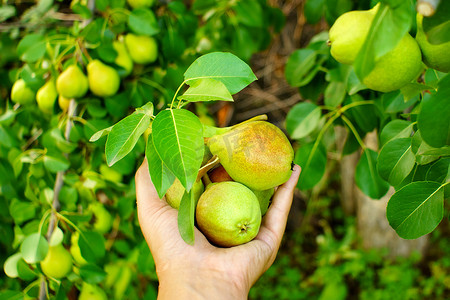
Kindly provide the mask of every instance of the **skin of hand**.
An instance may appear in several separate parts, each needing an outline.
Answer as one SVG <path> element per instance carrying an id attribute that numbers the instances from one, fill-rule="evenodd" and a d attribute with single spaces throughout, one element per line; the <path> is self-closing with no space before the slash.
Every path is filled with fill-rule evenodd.
<path id="1" fill-rule="evenodd" d="M 159 281 L 158 299 L 247 299 L 248 293 L 251 287 L 264 272 L 271 266 L 274 261 L 282 239 L 293 197 L 293 193 L 300 174 L 300 167 L 295 165 L 290 179 L 276 190 L 270 208 L 262 220 L 260 230 L 255 239 L 248 243 L 230 248 L 221 248 L 211 245 L 205 237 L 199 230 L 195 229 L 195 245 L 189 245 L 183 241 L 178 231 L 177 218 L 177 210 L 169 206 L 166 201 L 159 198 L 149 175 L 146 158 L 135 175 L 138 216 L 141 229 L 153 256 Z"/>

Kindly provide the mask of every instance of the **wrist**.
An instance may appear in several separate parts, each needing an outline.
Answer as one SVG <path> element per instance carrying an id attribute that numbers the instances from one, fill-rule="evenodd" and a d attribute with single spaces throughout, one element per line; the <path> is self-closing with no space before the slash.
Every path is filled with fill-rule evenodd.
<path id="1" fill-rule="evenodd" d="M 227 277 L 227 275 L 217 271 L 203 271 L 181 270 L 182 269 L 171 272 L 166 272 L 162 274 L 158 274 L 159 280 L 158 300 L 173 299 L 219 299 L 234 299 L 238 300 L 243 299 L 247 299 L 248 294 L 248 290 L 240 286 Z"/>

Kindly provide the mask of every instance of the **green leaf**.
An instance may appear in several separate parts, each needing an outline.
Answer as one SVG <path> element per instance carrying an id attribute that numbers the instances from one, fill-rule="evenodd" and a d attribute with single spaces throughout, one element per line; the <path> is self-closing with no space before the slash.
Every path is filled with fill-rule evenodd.
<path id="1" fill-rule="evenodd" d="M 400 138 L 398 139 L 393 139 L 383 146 L 378 157 L 377 166 L 379 175 L 393 186 L 397 186 L 408 176 L 415 164 L 415 156 L 411 148 L 412 138 Z"/>
<path id="2" fill-rule="evenodd" d="M 248 65 L 236 56 L 230 53 L 220 52 L 214 52 L 202 56 L 193 62 L 184 74 L 185 81 L 192 85 L 192 82 L 199 79 L 209 78 L 221 81 L 227 88 L 231 94 L 235 94 L 257 79 Z"/>
<path id="3" fill-rule="evenodd" d="M 178 214 L 178 228 L 181 236 L 186 243 L 193 245 L 195 240 L 195 236 L 194 232 L 195 228 L 194 226 L 195 214 L 196 203 L 193 191 L 189 192 L 189 193 L 185 191 L 181 200 L 179 209 Z"/>
<path id="4" fill-rule="evenodd" d="M 425 178 L 426 181 L 431 181 L 443 183 L 450 178 L 450 158 L 448 157 L 446 158 L 442 158 L 433 163 L 430 167 L 426 173 Z"/>
<path id="5" fill-rule="evenodd" d="M 11 278 L 17 278 L 19 275 L 18 269 L 17 265 L 20 259 L 22 259 L 22 254 L 20 253 L 16 253 L 11 256 L 7 258 L 4 264 L 4 271 L 7 276 Z"/>
<path id="6" fill-rule="evenodd" d="M 308 23 L 311 24 L 315 24 L 319 22 L 324 13 L 325 4 L 325 0 L 307 0 L 304 6 L 304 13 Z"/>
<path id="7" fill-rule="evenodd" d="M 382 1 L 374 18 L 370 29 L 365 41 L 358 54 L 354 63 L 355 71 L 359 78 L 365 78 L 371 71 L 375 65 L 375 61 L 394 48 L 409 30 L 413 21 L 411 11 L 411 3 L 408 1 L 403 1 L 403 3 L 397 7 L 393 8 L 383 2 Z"/>
<path id="8" fill-rule="evenodd" d="M 444 190 L 440 183 L 428 181 L 420 181 L 418 182 L 412 182 L 396 192 L 389 201 L 387 207 L 387 218 L 391 226 L 397 233 L 401 237 L 405 239 L 414 239 L 429 233 L 434 230 L 441 221 L 443 217 L 444 195 Z"/>
<path id="9" fill-rule="evenodd" d="M 304 48 L 306 49 L 300 49 L 295 51 L 290 55 L 285 68 L 285 75 L 286 79 L 291 86 L 296 87 L 300 87 L 305 85 L 309 83 L 314 77 L 319 70 L 320 65 L 317 61 L 317 51 L 310 49 Z"/>
<path id="10" fill-rule="evenodd" d="M 327 161 L 326 150 L 322 144 L 318 143 L 308 143 L 299 148 L 296 153 L 294 161 L 297 164 L 301 166 L 302 170 L 297 186 L 302 190 L 306 190 L 310 189 L 316 185 L 324 175 Z"/>
<path id="11" fill-rule="evenodd" d="M 168 189 L 173 183 L 175 179 L 175 176 L 167 167 L 162 161 L 154 146 L 153 141 L 152 135 L 149 135 L 147 142 L 146 150 L 145 154 L 146 158 L 147 156 L 149 173 L 153 184 L 154 185 L 160 199 L 162 199 Z"/>
<path id="12" fill-rule="evenodd" d="M 234 101 L 230 93 L 224 84 L 220 81 L 208 78 L 204 79 L 196 80 L 186 91 L 183 95 L 179 96 L 178 99 L 186 100 L 189 102 L 211 101 L 215 100 L 228 101 Z"/>
<path id="13" fill-rule="evenodd" d="M 32 202 L 21 201 L 17 199 L 12 199 L 9 205 L 9 211 L 15 222 L 19 225 L 25 222 L 34 218 L 36 214 L 36 209 L 35 204 L 34 206 Z"/>
<path id="14" fill-rule="evenodd" d="M 355 179 L 357 185 L 362 192 L 368 196 L 373 199 L 379 199 L 386 194 L 389 188 L 389 184 L 380 177 L 376 169 L 377 159 L 377 152 L 370 149 L 365 149 L 361 156 L 360 160 L 356 166 Z"/>
<path id="15" fill-rule="evenodd" d="M 435 13 L 430 17 L 423 17 L 423 28 L 427 35 L 428 39 L 431 44 L 440 44 L 445 43 L 450 41 L 449 30 L 450 32 L 450 21 L 448 16 L 450 15 L 450 4 L 448 1 L 442 0 L 439 4 Z"/>
<path id="16" fill-rule="evenodd" d="M 178 109 L 174 110 L 165 110 L 160 112 L 156 117 L 152 125 L 152 137 L 154 146 L 162 161 L 169 169 L 180 181 L 187 191 L 190 191 L 195 180 L 203 158 L 204 149 L 203 130 L 202 125 L 197 116 L 191 112 L 184 109 Z"/>
<path id="17" fill-rule="evenodd" d="M 16 10 L 15 6 L 11 5 L 7 5 L 3 4 L 1 8 L 0 6 L 0 22 L 4 22 L 5 21 L 11 17 L 16 15 Z"/>
<path id="18" fill-rule="evenodd" d="M 26 239 L 22 242 L 21 249 L 21 253 L 24 260 L 28 263 L 36 263 L 42 261 L 45 257 L 48 251 L 49 246 L 47 240 L 39 233 L 34 233 L 24 238 Z"/>
<path id="19" fill-rule="evenodd" d="M 354 122 L 362 132 L 367 133 L 373 131 L 378 125 L 378 118 L 377 113 L 376 106 L 369 103 L 352 107 L 347 110 L 346 113 L 350 118 Z M 346 105 L 358 102 L 366 102 L 361 95 L 355 94 L 345 99 L 344 104 Z"/>
<path id="20" fill-rule="evenodd" d="M 79 270 L 80 275 L 81 279 L 86 282 L 91 284 L 95 284 L 99 283 L 104 280 L 106 276 L 106 272 L 101 268 L 96 265 L 92 264 L 87 264 L 80 267 Z"/>
<path id="21" fill-rule="evenodd" d="M 303 102 L 295 105 L 289 112 L 286 118 L 286 128 L 289 134 L 292 139 L 299 139 L 309 135 L 314 129 L 316 129 L 319 123 L 321 115 L 321 111 L 319 107 L 313 103 L 307 102 Z"/>
<path id="22" fill-rule="evenodd" d="M 80 235 L 78 242 L 80 249 L 82 257 L 86 259 L 86 261 L 91 262 L 95 262 L 100 259 L 104 257 L 106 252 L 105 247 L 105 239 L 100 233 L 92 231 L 83 231 Z"/>
<path id="23" fill-rule="evenodd" d="M 108 135 L 111 131 L 114 126 L 114 125 L 107 128 L 103 129 L 102 129 L 98 131 L 91 136 L 89 140 L 90 142 L 94 142 L 98 140 L 104 136 Z"/>
<path id="24" fill-rule="evenodd" d="M 331 82 L 330 82 L 325 91 L 324 95 L 324 99 L 325 105 L 333 107 L 336 107 L 340 105 L 343 101 L 347 93 L 346 92 L 346 85 L 344 82 L 338 81 L 333 81 Z"/>
<path id="25" fill-rule="evenodd" d="M 381 100 L 382 98 L 382 102 L 385 112 L 388 113 L 393 113 L 402 112 L 413 105 L 419 100 L 419 96 L 414 97 L 406 102 L 403 94 L 399 91 L 394 91 L 392 92 L 383 94 Z"/>
<path id="26" fill-rule="evenodd" d="M 17 47 L 17 53 L 20 57 L 20 59 L 28 63 L 32 63 L 37 61 L 43 57 L 46 51 L 46 42 L 45 37 L 39 34 L 28 34 L 20 41 Z"/>
<path id="27" fill-rule="evenodd" d="M 413 124 L 409 121 L 397 119 L 396 119 L 386 124 L 383 128 L 380 134 L 380 140 L 381 146 L 384 145 L 391 140 L 401 138 L 406 138 L 411 136 L 413 129 Z"/>
<path id="28" fill-rule="evenodd" d="M 139 138 L 150 125 L 151 119 L 149 115 L 140 113 L 133 113 L 120 121 L 114 125 L 108 136 L 105 147 L 106 159 L 108 165 L 111 166 L 129 153 L 135 146 Z"/>
<path id="29" fill-rule="evenodd" d="M 260 3 L 256 0 L 247 0 L 245 1 L 238 1 L 233 8 L 236 14 L 237 20 L 241 23 L 251 27 L 264 27 L 263 20 L 263 12 Z"/>
<path id="30" fill-rule="evenodd" d="M 422 139 L 420 130 L 415 132 L 412 141 L 412 150 L 415 154 L 417 163 L 422 165 L 430 163 L 438 159 L 440 155 L 445 154 L 445 148 L 447 147 L 441 148 L 434 148 L 429 145 Z M 444 149 L 443 153 L 440 152 Z"/>
<path id="31" fill-rule="evenodd" d="M 438 90 L 436 94 L 423 98 L 422 103 L 421 110 L 418 117 L 418 126 L 424 141 L 431 146 L 438 148 L 450 145 L 450 100 L 449 102 L 450 94 L 450 75 L 447 75 L 441 79 L 438 85 Z"/>
<path id="32" fill-rule="evenodd" d="M 64 157 L 59 157 L 47 155 L 45 155 L 43 160 L 44 162 L 45 168 L 51 172 L 56 173 L 60 171 L 65 171 L 69 168 L 70 164 L 70 162 Z"/>
<path id="33" fill-rule="evenodd" d="M 137 8 L 139 9 L 134 9 L 128 17 L 128 25 L 133 32 L 140 35 L 147 35 L 151 36 L 159 33 L 160 29 L 158 23 L 154 14 L 151 10 L 144 8 Z"/>

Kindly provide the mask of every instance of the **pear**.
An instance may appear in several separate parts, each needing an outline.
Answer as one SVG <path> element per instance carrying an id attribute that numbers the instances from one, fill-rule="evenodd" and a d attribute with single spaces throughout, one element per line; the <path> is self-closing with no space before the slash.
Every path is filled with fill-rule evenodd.
<path id="1" fill-rule="evenodd" d="M 67 98 L 61 95 L 59 95 L 58 100 L 58 104 L 62 111 L 67 111 L 69 109 L 70 103 L 70 99 Z"/>
<path id="2" fill-rule="evenodd" d="M 263 217 L 266 213 L 268 209 L 270 202 L 271 199 L 274 194 L 275 190 L 274 188 L 271 188 L 266 190 L 260 191 L 256 190 L 252 190 L 253 192 L 256 196 L 258 200 L 260 205 L 261 214 Z"/>
<path id="3" fill-rule="evenodd" d="M 228 131 L 219 135 L 214 136 L 209 139 L 207 144 L 210 149 L 212 154 L 218 156 L 222 165 L 233 180 L 242 183 L 248 187 L 255 190 L 266 190 L 279 185 L 287 181 L 292 173 L 291 166 L 294 156 L 294 152 L 289 141 L 283 132 L 277 127 L 269 122 L 261 121 L 253 121 L 235 126 Z"/>
<path id="4" fill-rule="evenodd" d="M 124 70 L 122 77 L 126 77 L 127 76 L 132 72 L 133 68 L 133 62 L 125 46 L 122 42 L 118 41 L 114 41 L 113 43 L 113 47 L 116 51 L 117 53 L 117 57 L 116 57 L 114 62 L 119 66 L 123 68 Z"/>
<path id="5" fill-rule="evenodd" d="M 233 181 L 233 180 L 230 175 L 226 172 L 225 168 L 221 165 L 218 165 L 217 167 L 210 171 L 209 176 L 210 180 L 214 183 L 214 182 Z"/>
<path id="6" fill-rule="evenodd" d="M 329 43 L 331 47 L 330 51 L 332 56 L 339 62 L 345 64 L 353 64 L 366 38 L 373 19 L 378 9 L 379 5 L 377 5 L 370 10 L 362 11 L 353 11 L 347 12 L 338 17 L 332 26 L 329 31 Z"/>
<path id="7" fill-rule="evenodd" d="M 105 292 L 99 286 L 83 282 L 80 295 L 79 296 L 78 300 L 107 300 L 108 298 Z"/>
<path id="8" fill-rule="evenodd" d="M 88 89 L 88 80 L 86 76 L 82 71 L 77 65 L 71 65 L 58 76 L 56 83 L 56 87 L 58 94 L 59 94 L 68 99 L 76 98 L 80 98 L 84 96 Z"/>
<path id="9" fill-rule="evenodd" d="M 375 62 L 375 66 L 372 70 L 362 81 L 367 87 L 373 90 L 387 93 L 401 88 L 419 76 L 422 69 L 422 59 L 419 47 L 416 41 L 407 33 L 399 42 L 396 47 L 384 55 Z"/>
<path id="10" fill-rule="evenodd" d="M 154 62 L 157 58 L 158 54 L 158 47 L 155 39 L 151 37 L 147 36 L 138 36 L 130 33 L 125 36 L 125 43 L 129 53 L 132 59 L 135 63 L 142 64 L 146 64 Z"/>
<path id="11" fill-rule="evenodd" d="M 13 85 L 11 92 L 11 100 L 16 103 L 23 105 L 31 104 L 34 101 L 35 97 L 35 93 L 32 89 L 28 87 L 23 79 L 18 79 Z"/>
<path id="12" fill-rule="evenodd" d="M 424 63 L 429 67 L 437 70 L 446 73 L 450 72 L 450 41 L 440 44 L 432 44 L 428 42 L 427 37 L 423 30 L 423 16 L 417 13 L 417 29 L 416 40 L 420 47 L 422 54 Z"/>
<path id="13" fill-rule="evenodd" d="M 81 252 L 81 250 L 78 243 L 79 243 L 79 233 L 75 231 L 72 235 L 71 238 L 71 245 L 69 250 L 72 256 L 76 263 L 80 266 L 82 266 L 88 263 L 82 255 Z"/>
<path id="14" fill-rule="evenodd" d="M 55 81 L 53 80 L 49 80 L 39 89 L 36 95 L 36 99 L 38 106 L 42 112 L 47 113 L 52 113 L 53 111 L 54 105 L 58 96 L 56 88 Z"/>
<path id="15" fill-rule="evenodd" d="M 108 97 L 112 96 L 116 94 L 119 88 L 120 84 L 120 77 L 115 69 L 105 64 L 99 60 L 92 60 L 87 66 L 87 70 L 89 83 L 89 87 L 93 94 L 100 97 Z"/>
<path id="16" fill-rule="evenodd" d="M 154 2 L 154 0 L 127 0 L 127 2 L 133 9 L 140 8 L 148 8 L 152 6 Z"/>
<path id="17" fill-rule="evenodd" d="M 47 254 L 43 261 L 41 261 L 40 265 L 44 274 L 50 277 L 58 279 L 64 278 L 66 276 L 71 272 L 73 264 L 72 263 L 72 257 L 70 253 L 64 248 L 62 244 L 57 244 L 59 245 L 49 247 L 48 253 Z"/>
<path id="18" fill-rule="evenodd" d="M 421 70 L 421 56 L 419 47 L 413 38 L 407 33 L 393 49 L 375 61 L 375 65 L 372 71 L 364 78 L 360 79 L 367 87 L 373 90 L 383 92 L 389 92 L 401 88 L 416 78 Z M 367 36 L 374 18 L 378 9 L 379 3 L 373 9 L 365 11 L 353 11 L 345 13 L 338 18 L 330 29 L 329 38 L 331 49 L 331 55 L 339 62 L 346 64 L 353 64 Z"/>
<path id="19" fill-rule="evenodd" d="M 168 204 L 172 207 L 176 209 L 178 209 L 180 205 L 181 200 L 185 191 L 185 189 L 177 177 L 171 187 L 167 190 L 165 197 Z M 192 190 L 194 194 L 194 198 L 197 202 L 204 190 L 204 186 L 202 181 L 200 180 L 195 182 L 192 188 Z"/>
<path id="20" fill-rule="evenodd" d="M 94 230 L 102 234 L 104 234 L 110 231 L 112 226 L 113 219 L 111 215 L 101 203 L 97 202 L 98 203 L 94 203 L 89 206 L 89 210 L 93 212 L 94 218 L 94 222 L 93 226 Z"/>
<path id="21" fill-rule="evenodd" d="M 213 183 L 209 185 L 206 190 L 199 199 L 196 211 L 196 218 L 198 227 L 207 238 L 211 242 L 218 246 L 227 247 L 235 246 L 249 242 L 258 234 L 261 221 L 261 212 L 258 200 L 253 192 L 245 186 L 237 182 L 227 181 L 228 182 Z"/>

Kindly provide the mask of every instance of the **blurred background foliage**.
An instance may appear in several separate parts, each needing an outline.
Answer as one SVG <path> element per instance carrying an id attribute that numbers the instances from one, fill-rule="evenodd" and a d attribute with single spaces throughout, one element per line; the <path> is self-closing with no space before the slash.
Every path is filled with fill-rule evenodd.
<path id="1" fill-rule="evenodd" d="M 285 77 L 285 66 L 290 55 L 296 50 L 326 39 L 326 31 L 338 16 L 349 10 L 370 8 L 370 0 L 313 1 L 235 0 L 156 1 L 150 8 L 134 8 L 124 0 L 85 0 L 63 1 L 42 0 L 38 1 L 3 1 L 0 12 L 0 263 L 5 266 L 0 281 L 0 299 L 37 299 L 45 286 L 51 299 L 76 299 L 85 283 L 98 286 L 112 299 L 156 299 L 158 284 L 153 261 L 138 224 L 135 206 L 134 174 L 143 159 L 145 140 L 141 139 L 131 154 L 110 168 L 105 165 L 105 138 L 90 144 L 89 139 L 94 132 L 112 125 L 148 101 L 152 101 L 157 111 L 169 104 L 188 66 L 200 55 L 214 51 L 230 51 L 249 63 L 259 80 L 238 94 L 234 103 L 198 104 L 189 107 L 205 124 L 223 126 L 239 122 L 259 114 L 268 114 L 269 121 L 284 129 L 286 117 L 292 106 L 307 99 L 322 101 L 327 84 L 324 72 L 313 79 L 315 83 L 300 90 L 289 85 Z M 398 257 L 392 256 L 389 248 L 364 246 L 357 228 L 358 221 L 354 211 L 349 213 L 342 205 L 341 176 L 337 159 L 333 160 L 320 184 L 308 192 L 297 191 L 282 246 L 275 262 L 250 291 L 249 299 L 450 299 L 450 248 L 448 216 L 430 236 L 425 250 Z M 55 105 L 51 113 L 43 113 L 35 104 L 24 107 L 11 102 L 10 93 L 13 82 L 22 77 L 36 92 L 51 74 L 56 75 L 66 64 L 77 60 L 81 65 L 86 64 L 86 55 L 67 48 L 77 42 L 92 57 L 100 59 L 122 73 L 124 69 L 113 62 L 117 55 L 112 42 L 129 33 L 155 37 L 158 44 L 158 60 L 146 65 L 136 64 L 129 76 L 123 76 L 119 92 L 114 96 L 103 98 L 89 94 L 77 100 L 75 112 L 71 117 L 63 105 Z M 74 242 L 75 231 L 81 230 L 96 248 L 87 264 L 75 261 L 74 271 L 61 281 L 44 279 L 38 263 L 27 263 L 22 256 L 12 266 L 4 262 L 19 252 L 23 257 L 27 251 L 24 241 L 34 233 L 47 233 L 55 192 L 59 201 L 60 211 L 56 219 L 63 234 L 62 243 L 68 249 L 75 244 L 79 246 L 84 258 L 89 245 Z M 73 124 L 69 134 L 64 135 L 69 116 Z M 58 173 L 64 176 L 60 189 L 56 190 Z M 97 223 L 100 218 L 106 219 L 106 229 Z"/>

